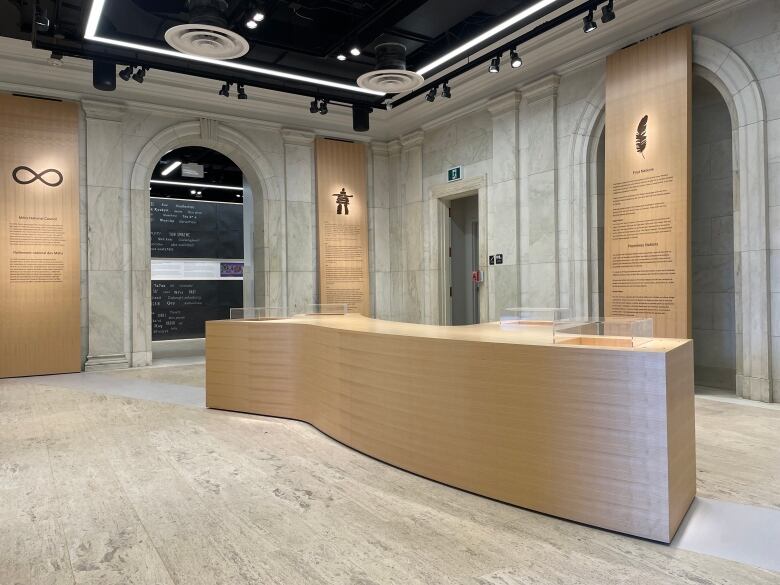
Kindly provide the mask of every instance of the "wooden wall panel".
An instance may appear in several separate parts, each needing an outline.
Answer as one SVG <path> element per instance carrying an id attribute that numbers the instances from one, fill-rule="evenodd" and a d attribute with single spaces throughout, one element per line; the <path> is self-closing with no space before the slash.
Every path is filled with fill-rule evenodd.
<path id="1" fill-rule="evenodd" d="M 319 138 L 316 143 L 319 280 L 320 302 L 324 304 L 333 303 L 343 303 L 349 305 L 349 311 L 368 316 L 370 312 L 368 238 L 368 215 L 366 157 L 364 144 Z M 347 195 L 338 197 L 342 190 Z"/>
<path id="2" fill-rule="evenodd" d="M 207 323 L 206 358 L 207 407 L 306 420 L 328 435 L 368 455 L 423 476 L 485 496 L 579 522 L 666 542 L 670 542 L 695 494 L 695 456 L 692 341 L 656 339 L 639 348 L 547 344 L 544 333 L 501 330 L 496 323 L 465 327 L 446 327 L 377 321 L 354 315 L 267 321 L 220 321 Z"/>
<path id="3" fill-rule="evenodd" d="M 618 52 L 607 58 L 605 184 L 605 315 L 610 316 L 653 316 L 656 335 L 660 337 L 691 338 L 691 244 L 690 211 L 692 39 L 690 27 L 684 26 Z"/>
<path id="4" fill-rule="evenodd" d="M 8 377 L 80 371 L 80 277 L 78 104 L 0 95 L 0 377 Z"/>

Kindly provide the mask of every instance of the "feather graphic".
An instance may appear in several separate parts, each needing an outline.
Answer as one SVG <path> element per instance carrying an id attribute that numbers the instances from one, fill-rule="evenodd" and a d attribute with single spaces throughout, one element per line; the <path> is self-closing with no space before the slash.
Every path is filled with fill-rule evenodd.
<path id="1" fill-rule="evenodd" d="M 646 114 L 641 120 L 638 126 L 636 136 L 636 148 L 637 152 L 641 154 L 645 158 L 644 154 L 647 144 L 647 127 L 648 117 Z"/>

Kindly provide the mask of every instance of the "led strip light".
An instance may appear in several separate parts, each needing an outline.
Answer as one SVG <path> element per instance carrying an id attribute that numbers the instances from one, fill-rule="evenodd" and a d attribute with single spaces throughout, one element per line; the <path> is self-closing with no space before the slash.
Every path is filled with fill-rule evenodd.
<path id="1" fill-rule="evenodd" d="M 227 61 L 192 55 L 158 47 L 103 37 L 97 35 L 97 30 L 106 0 L 93 0 L 84 36 L 86 40 L 122 47 L 134 50 L 155 53 L 161 55 L 193 61 L 264 75 L 349 91 L 379 96 L 385 96 L 385 92 L 376 91 L 362 88 L 356 85 L 352 85 L 270 69 L 248 65 L 238 62 Z"/>
<path id="2" fill-rule="evenodd" d="M 196 183 L 184 182 L 161 180 L 153 180 L 149 183 L 179 186 L 200 188 L 207 189 L 218 189 L 238 191 L 242 191 L 245 190 L 241 187 Z"/>
<path id="3" fill-rule="evenodd" d="M 523 10 L 506 20 L 437 59 L 431 62 L 417 70 L 417 74 L 424 75 L 492 37 L 549 6 L 559 0 L 540 0 L 528 8 Z"/>

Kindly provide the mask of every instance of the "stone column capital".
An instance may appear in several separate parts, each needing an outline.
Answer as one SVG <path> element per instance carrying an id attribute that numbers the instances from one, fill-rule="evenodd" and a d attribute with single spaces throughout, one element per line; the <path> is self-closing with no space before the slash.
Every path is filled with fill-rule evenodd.
<path id="1" fill-rule="evenodd" d="M 549 97 L 557 96 L 558 86 L 559 88 L 560 77 L 553 74 L 538 80 L 537 81 L 523 87 L 522 90 L 523 94 L 530 103 Z"/>
<path id="2" fill-rule="evenodd" d="M 281 131 L 283 141 L 285 145 L 302 145 L 309 146 L 313 144 L 316 134 L 309 131 L 296 129 L 282 128 Z"/>
<path id="3" fill-rule="evenodd" d="M 124 105 L 116 102 L 109 102 L 87 99 L 82 99 L 81 104 L 87 118 L 92 119 L 96 119 L 119 122 L 123 121 L 124 116 L 126 109 Z"/>
<path id="4" fill-rule="evenodd" d="M 516 89 L 509 92 L 489 100 L 486 107 L 492 116 L 495 117 L 511 111 L 516 111 L 522 97 L 522 93 Z"/>
<path id="5" fill-rule="evenodd" d="M 416 147 L 421 146 L 423 142 L 424 137 L 424 133 L 420 130 L 413 132 L 405 135 L 400 138 L 400 141 L 403 149 L 406 150 Z"/>

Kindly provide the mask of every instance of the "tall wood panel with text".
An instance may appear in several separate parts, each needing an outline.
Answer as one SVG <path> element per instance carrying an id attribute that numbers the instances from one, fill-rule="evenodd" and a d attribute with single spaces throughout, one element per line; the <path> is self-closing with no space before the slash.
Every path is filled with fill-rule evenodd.
<path id="1" fill-rule="evenodd" d="M 349 311 L 369 316 L 370 312 L 368 238 L 368 217 L 366 153 L 364 144 L 328 139 L 317 139 L 316 143 L 319 280 L 320 302 L 324 304 L 336 303 L 348 305 Z"/>
<path id="2" fill-rule="evenodd" d="M 80 327 L 79 144 L 79 104 L 4 95 L 0 95 L 0 377 L 8 377 L 80 371 Z"/>
<path id="3" fill-rule="evenodd" d="M 605 228 L 605 315 L 616 317 L 653 317 L 654 333 L 657 337 L 687 338 L 691 337 L 691 120 L 692 34 L 689 26 L 684 26 L 624 49 L 608 57 L 606 85 Z"/>

